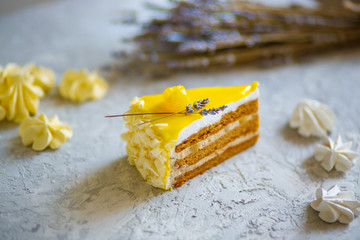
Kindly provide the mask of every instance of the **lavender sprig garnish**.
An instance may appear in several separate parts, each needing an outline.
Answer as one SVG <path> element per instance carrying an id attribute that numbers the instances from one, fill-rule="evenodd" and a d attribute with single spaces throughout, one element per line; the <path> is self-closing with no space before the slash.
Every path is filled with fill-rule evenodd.
<path id="1" fill-rule="evenodd" d="M 209 103 L 209 99 L 207 98 L 205 99 L 200 99 L 199 101 L 195 101 L 192 106 L 192 104 L 190 104 L 186 105 L 186 114 L 189 113 L 193 113 L 194 111 L 194 107 L 197 110 L 199 110 L 206 106 L 207 103 Z"/>
<path id="2" fill-rule="evenodd" d="M 194 109 L 193 109 L 191 104 L 187 104 L 189 105 L 186 105 L 186 113 L 193 113 L 194 111 Z"/>
<path id="3" fill-rule="evenodd" d="M 219 113 L 220 111 L 224 111 L 227 107 L 227 105 L 223 105 L 223 106 L 217 108 L 205 109 L 204 109 L 201 111 L 199 113 L 204 116 L 211 115 L 215 115 Z"/>
<path id="4" fill-rule="evenodd" d="M 193 105 L 195 109 L 199 110 L 206 106 L 207 103 L 209 103 L 209 99 L 207 98 L 205 99 L 200 99 L 199 101 L 195 101 Z"/>
<path id="5" fill-rule="evenodd" d="M 219 113 L 219 112 L 224 111 L 227 107 L 227 105 L 219 106 L 221 107 L 215 108 L 203 109 L 209 102 L 208 98 L 204 99 L 200 99 L 199 101 L 195 101 L 192 105 L 191 103 L 186 105 L 185 109 L 178 112 L 166 112 L 146 113 L 134 113 L 128 114 L 112 115 L 104 116 L 108 118 L 111 117 L 123 117 L 130 116 L 159 115 L 167 115 L 162 117 L 153 119 L 149 121 L 139 124 L 139 126 L 148 123 L 162 119 L 170 117 L 174 115 L 181 114 L 186 114 L 184 115 L 191 114 L 199 114 L 203 116 L 220 114 Z M 194 107 L 197 111 L 198 110 L 204 109 L 201 111 L 195 112 Z"/>

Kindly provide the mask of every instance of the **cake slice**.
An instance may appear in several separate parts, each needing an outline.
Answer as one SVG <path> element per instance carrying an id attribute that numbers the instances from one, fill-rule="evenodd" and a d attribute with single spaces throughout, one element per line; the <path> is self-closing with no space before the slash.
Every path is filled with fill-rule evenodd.
<path id="1" fill-rule="evenodd" d="M 180 186 L 190 179 L 204 172 L 208 169 L 220 163 L 255 144 L 259 136 L 258 93 L 258 83 L 254 82 L 250 85 L 231 87 L 213 87 L 193 89 L 186 89 L 182 86 L 169 87 L 161 94 L 144 96 L 140 98 L 135 97 L 131 101 L 130 109 L 124 118 L 128 131 L 121 136 L 127 143 L 126 148 L 130 164 L 134 164 L 144 179 L 153 186 L 168 190 Z"/>

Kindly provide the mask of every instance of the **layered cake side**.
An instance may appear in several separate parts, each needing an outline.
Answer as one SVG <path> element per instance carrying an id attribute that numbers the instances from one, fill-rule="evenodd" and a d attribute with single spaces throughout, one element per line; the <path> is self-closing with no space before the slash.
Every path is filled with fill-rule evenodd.
<path id="1" fill-rule="evenodd" d="M 140 98 L 134 98 L 125 118 L 126 127 L 130 130 L 122 135 L 123 139 L 127 142 L 127 152 L 129 156 L 129 162 L 135 166 L 146 181 L 156 187 L 167 189 L 180 186 L 190 179 L 217 165 L 225 160 L 255 144 L 259 136 L 258 93 L 258 82 L 249 85 L 233 87 L 212 87 L 187 90 L 181 86 L 168 88 L 162 94 L 145 96 Z M 184 108 L 196 103 L 207 98 L 205 109 L 192 112 L 183 112 Z"/>
<path id="2" fill-rule="evenodd" d="M 208 169 L 219 164 L 234 155 L 250 147 L 255 144 L 259 136 L 259 126 L 258 103 L 258 98 L 239 105 L 235 110 L 222 115 L 221 120 L 203 128 L 196 133 L 191 135 L 185 140 L 177 145 L 174 152 L 170 155 L 171 169 L 170 175 L 171 177 L 171 182 L 175 187 L 180 186 L 188 180 L 204 172 Z M 182 131 L 186 134 L 191 125 Z M 250 97 L 255 97 L 255 95 Z"/>

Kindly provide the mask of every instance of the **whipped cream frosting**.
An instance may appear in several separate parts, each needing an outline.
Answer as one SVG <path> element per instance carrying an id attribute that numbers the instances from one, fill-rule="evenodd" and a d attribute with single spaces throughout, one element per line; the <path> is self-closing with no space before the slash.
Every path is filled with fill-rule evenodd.
<path id="1" fill-rule="evenodd" d="M 59 87 L 61 96 L 69 100 L 78 102 L 82 102 L 92 100 L 96 100 L 102 98 L 106 95 L 108 89 L 108 85 L 106 81 L 96 72 L 88 72 L 85 70 L 76 71 L 72 70 L 68 70 L 64 75 L 60 83 Z"/>
<path id="2" fill-rule="evenodd" d="M 327 191 L 321 188 L 317 189 L 316 194 L 316 200 L 310 204 L 313 209 L 319 212 L 319 217 L 324 221 L 329 223 L 333 223 L 337 221 L 344 224 L 348 224 L 353 220 L 355 216 L 360 214 L 360 201 L 357 201 L 353 192 L 347 191 L 341 192 L 338 186 L 336 184 Z"/>
<path id="3" fill-rule="evenodd" d="M 39 99 L 43 97 L 45 94 L 44 90 L 39 86 L 35 84 L 35 78 L 30 72 L 25 69 L 14 64 L 8 64 L 5 68 L 0 69 L 0 106 L 5 112 L 6 117 L 8 121 L 20 122 L 26 118 L 30 115 L 34 115 L 37 111 L 39 106 Z"/>
<path id="4" fill-rule="evenodd" d="M 170 166 L 169 161 L 170 153 L 175 147 L 177 141 L 171 141 L 165 144 L 163 144 L 156 133 L 154 128 L 159 128 L 158 124 L 150 124 L 138 125 L 144 122 L 139 118 L 132 116 L 124 118 L 126 122 L 126 126 L 129 130 L 129 131 L 121 135 L 122 139 L 127 142 L 126 150 L 129 156 L 128 158 L 130 165 L 135 165 L 138 170 L 146 182 L 156 187 L 171 190 L 170 182 L 168 181 L 170 170 Z M 131 101 L 132 104 L 130 108 L 130 112 L 137 112 L 136 108 L 141 108 L 142 102 L 140 99 L 135 97 Z"/>
<path id="5" fill-rule="evenodd" d="M 335 141 L 330 138 L 324 138 L 323 142 L 314 146 L 314 156 L 316 160 L 320 162 L 323 168 L 328 171 L 332 170 L 335 166 L 336 171 L 348 171 L 353 165 L 355 160 L 358 155 L 357 152 L 351 150 L 352 146 L 352 142 L 343 143 L 341 138 L 339 135 Z"/>
<path id="6" fill-rule="evenodd" d="M 25 146 L 32 145 L 32 148 L 36 151 L 41 151 L 49 147 L 53 149 L 57 149 L 61 146 L 68 140 L 71 138 L 73 134 L 72 129 L 68 125 L 61 123 L 56 115 L 49 119 L 42 113 L 38 118 L 26 118 L 21 124 L 19 130 L 19 134 L 22 139 L 22 142 Z"/>
<path id="7" fill-rule="evenodd" d="M 293 113 L 290 120 L 290 128 L 297 128 L 300 135 L 306 137 L 314 136 L 321 137 L 327 136 L 328 132 L 332 130 L 335 120 L 335 116 L 328 106 L 315 100 L 310 99 L 306 99 L 298 104 Z"/>

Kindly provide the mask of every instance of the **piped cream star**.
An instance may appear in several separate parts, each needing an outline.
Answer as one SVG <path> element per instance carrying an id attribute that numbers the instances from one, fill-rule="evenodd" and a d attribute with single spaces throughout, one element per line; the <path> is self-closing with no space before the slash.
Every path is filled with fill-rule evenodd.
<path id="1" fill-rule="evenodd" d="M 328 106 L 320 102 L 311 99 L 307 99 L 299 103 L 293 113 L 290 120 L 290 128 L 297 128 L 300 135 L 306 137 L 314 136 L 321 137 L 327 136 L 328 132 L 331 131 L 335 121 L 335 116 L 331 110 Z"/>
<path id="2" fill-rule="evenodd" d="M 38 110 L 40 99 L 55 85 L 55 77 L 53 72 L 49 69 L 39 67 L 33 64 L 29 64 L 24 67 L 9 63 L 4 68 L 0 67 L 0 119 L 6 117 L 8 121 L 20 122 L 31 115 L 35 115 Z"/>
<path id="3" fill-rule="evenodd" d="M 336 184 L 327 191 L 319 187 L 316 192 L 316 200 L 310 204 L 313 209 L 319 212 L 319 217 L 324 221 L 329 223 L 333 223 L 337 221 L 344 224 L 348 224 L 353 220 L 355 216 L 360 214 L 360 201 L 357 201 L 353 192 L 347 191 L 341 192 L 338 186 Z"/>
<path id="4" fill-rule="evenodd" d="M 32 145 L 32 148 L 37 151 L 41 151 L 49 147 L 53 149 L 56 149 L 63 145 L 67 140 L 71 138 L 73 134 L 72 129 L 68 125 L 61 123 L 56 115 L 49 119 L 42 113 L 38 118 L 26 118 L 21 124 L 19 130 L 19 134 L 22 139 L 22 141 L 25 146 Z"/>
<path id="5" fill-rule="evenodd" d="M 317 161 L 321 162 L 321 166 L 328 171 L 332 170 L 335 166 L 336 171 L 341 171 L 343 172 L 349 170 L 353 165 L 358 154 L 357 152 L 351 150 L 352 146 L 352 142 L 343 143 L 341 137 L 340 136 L 334 141 L 330 138 L 325 138 L 322 143 L 314 146 L 314 156 Z"/>
<path id="6" fill-rule="evenodd" d="M 82 102 L 92 100 L 96 100 L 104 97 L 108 90 L 108 85 L 105 79 L 104 79 L 96 72 L 89 72 L 85 70 L 78 71 L 70 70 L 65 72 L 63 77 L 60 83 L 59 88 L 61 96 L 72 101 L 78 102 Z"/>

